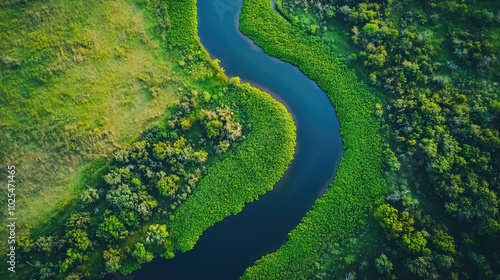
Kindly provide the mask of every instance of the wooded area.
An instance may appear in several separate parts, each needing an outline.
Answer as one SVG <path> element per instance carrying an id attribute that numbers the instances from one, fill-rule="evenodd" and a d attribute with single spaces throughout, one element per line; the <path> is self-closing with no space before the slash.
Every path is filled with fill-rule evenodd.
<path id="1" fill-rule="evenodd" d="M 385 94 L 375 112 L 381 119 L 382 131 L 385 135 L 384 159 L 386 168 L 385 177 L 392 191 L 373 213 L 380 226 L 380 237 L 385 239 L 375 253 L 376 261 L 366 258 L 371 267 L 375 262 L 379 277 L 409 279 L 497 279 L 500 275 L 499 237 L 500 231 L 499 195 L 500 189 L 499 91 L 500 19 L 500 4 L 496 1 L 435 0 L 424 3 L 412 1 L 311 1 L 307 0 L 293 1 L 277 1 L 282 14 L 295 26 L 327 45 L 361 76 Z M 323 260 L 324 267 L 315 270 L 318 275 L 360 276 L 366 273 L 361 260 L 356 264 L 347 263 L 337 272 L 327 260 Z"/>

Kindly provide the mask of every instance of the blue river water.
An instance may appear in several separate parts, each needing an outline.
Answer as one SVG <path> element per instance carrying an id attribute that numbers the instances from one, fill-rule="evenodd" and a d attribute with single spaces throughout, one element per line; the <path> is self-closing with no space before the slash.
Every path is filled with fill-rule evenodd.
<path id="1" fill-rule="evenodd" d="M 343 152 L 338 120 L 333 107 L 326 95 L 317 85 L 294 66 L 270 56 L 238 30 L 238 21 L 243 0 L 202 0 L 197 3 L 198 9 L 199 36 L 204 47 L 210 54 L 213 59 L 219 59 L 228 76 L 239 76 L 242 81 L 249 82 L 254 86 L 264 90 L 284 104 L 292 115 L 297 127 L 297 143 L 295 157 L 287 171 L 272 191 L 266 194 L 256 201 L 245 206 L 241 213 L 227 218 L 206 230 L 192 250 L 186 253 L 177 253 L 173 260 L 156 259 L 152 262 L 144 265 L 142 269 L 133 273 L 134 280 L 151 279 L 199 280 L 204 279 L 238 279 L 248 267 L 261 257 L 278 249 L 287 239 L 287 233 L 296 226 L 333 179 Z"/>

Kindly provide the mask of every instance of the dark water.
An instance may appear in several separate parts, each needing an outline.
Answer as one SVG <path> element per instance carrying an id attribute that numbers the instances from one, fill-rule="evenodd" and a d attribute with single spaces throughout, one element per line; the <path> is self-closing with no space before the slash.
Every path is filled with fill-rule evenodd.
<path id="1" fill-rule="evenodd" d="M 229 76 L 237 76 L 268 92 L 279 101 L 284 103 L 293 116 L 297 126 L 297 143 L 295 159 L 275 189 L 255 202 L 247 205 L 239 215 L 229 217 L 205 231 L 192 251 L 185 253 L 177 253 L 173 260 L 157 259 L 147 264 L 140 270 L 133 273 L 136 280 L 149 279 L 236 279 L 259 258 L 278 249 L 287 240 L 287 233 L 296 226 L 333 179 L 343 152 L 338 122 L 334 109 L 323 91 L 295 67 L 269 56 L 238 30 L 238 19 L 242 0 L 201 0 L 198 4 L 199 35 L 202 43 L 212 57 L 221 59 L 221 65 Z"/>

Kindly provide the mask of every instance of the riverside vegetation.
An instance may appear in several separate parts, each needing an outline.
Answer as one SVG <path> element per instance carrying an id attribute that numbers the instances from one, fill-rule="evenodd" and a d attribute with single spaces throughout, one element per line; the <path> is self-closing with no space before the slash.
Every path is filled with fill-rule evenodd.
<path id="1" fill-rule="evenodd" d="M 319 279 L 339 278 L 354 279 L 369 277 L 387 279 L 500 279 L 499 235 L 500 231 L 499 194 L 500 166 L 499 113 L 500 91 L 498 87 L 499 78 L 500 32 L 500 6 L 498 1 L 472 1 L 436 0 L 419 3 L 412 1 L 338 1 L 277 0 L 280 12 L 296 28 L 331 49 L 368 83 L 386 93 L 377 108 L 384 136 L 384 176 L 390 187 L 390 193 L 375 209 L 369 235 L 364 235 L 342 247 L 335 243 L 318 258 L 310 273 Z"/>
<path id="2" fill-rule="evenodd" d="M 133 31 L 148 39 L 138 40 L 137 45 L 114 49 L 117 55 L 109 57 L 110 63 L 123 60 L 136 47 L 155 47 L 156 55 L 151 58 L 153 65 L 168 65 L 156 72 L 148 72 L 132 77 L 141 85 L 135 92 L 133 87 L 126 94 L 150 94 L 167 111 L 156 118 L 140 136 L 132 136 L 106 154 L 110 159 L 100 157 L 92 168 L 84 169 L 80 179 L 84 186 L 75 190 L 77 199 L 69 201 L 66 207 L 61 206 L 51 222 L 44 216 L 31 230 L 25 229 L 17 242 L 22 253 L 18 262 L 17 278 L 62 279 L 98 278 L 101 272 L 119 271 L 129 273 L 158 256 L 173 258 L 176 250 L 186 251 L 192 248 L 203 231 L 225 217 L 240 212 L 244 205 L 270 190 L 281 177 L 292 160 L 295 146 L 295 127 L 291 116 L 284 107 L 267 94 L 240 82 L 238 78 L 228 80 L 216 62 L 210 61 L 206 52 L 200 47 L 197 36 L 196 1 L 166 1 L 123 1 L 119 3 L 135 11 L 135 16 L 144 22 Z M 10 48 L 4 48 L 12 53 L 2 67 L 7 69 L 6 81 L 17 82 L 26 62 Z M 40 11 L 42 4 L 35 2 L 3 1 L 1 11 L 12 16 L 17 12 Z M 30 83 L 35 90 L 46 83 L 47 88 L 63 78 L 63 72 L 44 73 L 46 80 Z M 102 2 L 82 4 L 74 7 L 76 14 L 103 9 Z M 64 9 L 67 4 L 53 0 L 43 8 L 47 13 Z M 39 15 L 40 25 L 51 23 L 51 29 L 57 30 L 59 18 Z M 168 94 L 167 88 L 177 95 L 168 106 L 161 96 Z M 69 82 L 65 91 L 81 93 L 86 92 Z M 64 46 L 58 47 L 62 40 L 48 45 L 56 50 L 66 50 Z M 38 119 L 21 113 L 30 123 L 36 123 Z M 96 43 L 91 37 L 87 43 L 91 50 Z M 9 92 L 9 99 L 19 98 L 16 92 Z M 79 30 L 67 30 L 67 37 Z M 125 63 L 119 67 L 128 68 L 133 64 Z M 36 48 L 30 55 L 40 55 Z M 88 57 L 88 64 L 97 62 Z M 72 144 L 78 150 L 79 141 Z M 92 98 L 87 106 L 94 104 Z M 252 180 L 258 176 L 259 182 Z"/>
<path id="3" fill-rule="evenodd" d="M 343 61 L 331 53 L 329 48 L 323 44 L 316 38 L 309 36 L 277 14 L 271 7 L 268 0 L 244 0 L 240 21 L 240 29 L 268 53 L 293 64 L 315 81 L 328 95 L 335 107 L 341 127 L 341 133 L 344 143 L 345 154 L 342 159 L 334 181 L 324 195 L 319 199 L 297 227 L 289 233 L 289 239 L 279 250 L 264 257 L 246 271 L 242 279 L 311 279 L 314 275 L 314 269 L 318 258 L 332 244 L 352 237 L 366 227 L 369 213 L 373 210 L 376 201 L 385 195 L 387 187 L 382 177 L 382 138 L 379 132 L 380 123 L 375 115 L 377 99 L 370 89 L 349 70 Z"/>

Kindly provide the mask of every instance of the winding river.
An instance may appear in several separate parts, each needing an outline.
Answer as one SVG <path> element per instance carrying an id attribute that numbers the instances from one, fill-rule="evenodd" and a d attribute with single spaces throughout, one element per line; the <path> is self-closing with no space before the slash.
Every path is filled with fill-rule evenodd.
<path id="1" fill-rule="evenodd" d="M 150 279 L 236 279 L 259 258 L 278 249 L 287 240 L 287 233 L 294 228 L 332 181 L 343 153 L 338 121 L 333 107 L 325 94 L 317 85 L 294 66 L 269 56 L 238 30 L 238 20 L 243 0 L 202 0 L 197 3 L 198 9 L 199 36 L 203 45 L 213 58 L 219 59 L 228 76 L 239 76 L 242 80 L 266 91 L 286 106 L 293 116 L 297 127 L 297 143 L 295 157 L 286 173 L 273 190 L 256 201 L 245 206 L 242 212 L 235 216 L 229 217 L 205 231 L 193 249 L 186 253 L 177 253 L 173 260 L 156 259 L 152 262 L 144 265 L 142 269 L 133 273 L 135 280 Z"/>

